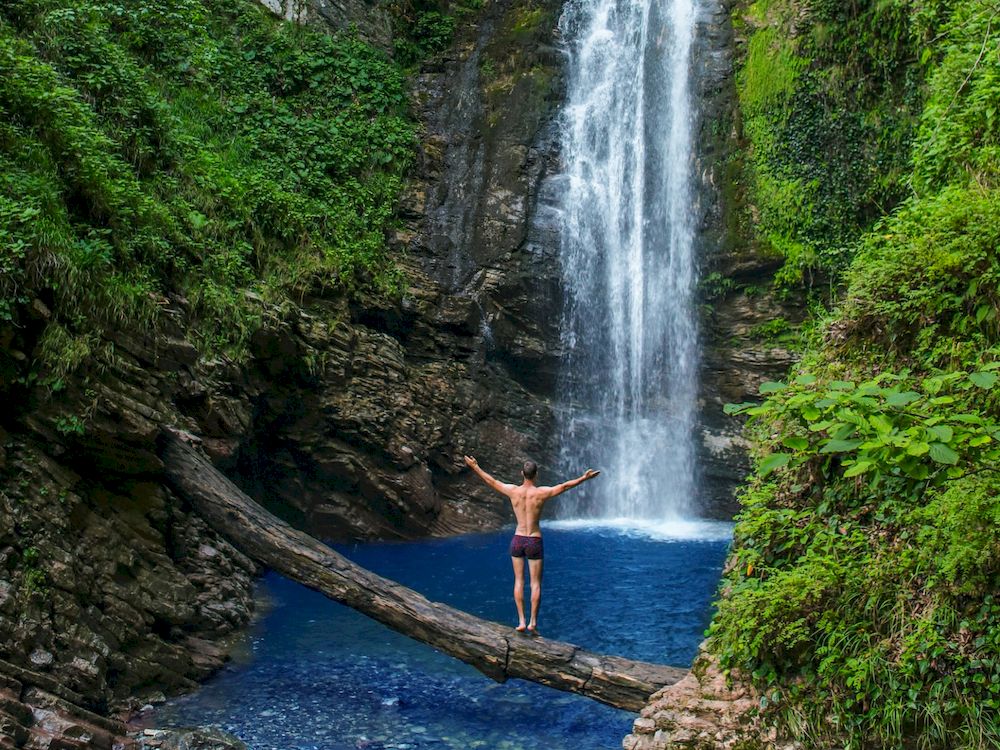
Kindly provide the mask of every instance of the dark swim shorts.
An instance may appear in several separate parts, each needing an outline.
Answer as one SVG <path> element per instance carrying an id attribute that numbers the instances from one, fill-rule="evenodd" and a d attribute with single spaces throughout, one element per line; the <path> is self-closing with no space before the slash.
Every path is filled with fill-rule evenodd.
<path id="1" fill-rule="evenodd" d="M 525 557 L 530 560 L 539 560 L 543 559 L 543 543 L 541 537 L 530 536 L 514 535 L 510 544 L 510 557 Z"/>

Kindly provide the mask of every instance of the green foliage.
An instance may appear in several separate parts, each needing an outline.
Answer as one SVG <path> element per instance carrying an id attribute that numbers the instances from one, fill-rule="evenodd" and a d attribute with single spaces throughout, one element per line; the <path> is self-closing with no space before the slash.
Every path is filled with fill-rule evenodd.
<path id="1" fill-rule="evenodd" d="M 21 556 L 22 570 L 22 579 L 21 586 L 24 593 L 29 596 L 36 592 L 45 592 L 48 587 L 48 578 L 46 574 L 38 565 L 40 553 L 36 547 L 30 546 L 24 549 Z"/>
<path id="2" fill-rule="evenodd" d="M 919 70 L 907 65 L 919 12 L 900 0 L 855 3 L 817 2 L 805 6 L 796 0 L 773 0 L 736 11 L 736 23 L 749 29 L 747 52 L 738 76 L 739 101 L 743 111 L 743 132 L 749 149 L 746 167 L 754 231 L 763 250 L 777 253 L 786 260 L 778 280 L 786 286 L 811 285 L 817 277 L 836 280 L 850 262 L 858 233 L 905 197 L 908 148 L 919 98 Z"/>
<path id="3" fill-rule="evenodd" d="M 761 341 L 790 343 L 795 340 L 795 328 L 789 321 L 781 317 L 776 317 L 753 327 L 750 332 L 751 338 Z"/>
<path id="4" fill-rule="evenodd" d="M 708 302 L 725 298 L 731 292 L 737 288 L 737 283 L 733 278 L 714 271 L 699 280 L 699 290 L 701 298 Z"/>
<path id="5" fill-rule="evenodd" d="M 360 284 L 391 291 L 399 282 L 383 247 L 403 175 L 412 158 L 415 130 L 405 114 L 406 100 L 401 73 L 383 54 L 350 36 L 331 37 L 274 19 L 251 0 L 163 0 L 157 3 L 31 0 L 0 7 L 0 319 L 12 320 L 30 295 L 51 295 L 64 332 L 72 339 L 108 324 L 156 322 L 165 293 L 185 296 L 205 323 L 201 331 L 207 345 L 238 348 L 260 317 L 245 290 L 273 299 L 318 283 L 350 289 Z"/>
<path id="6" fill-rule="evenodd" d="M 455 15 L 448 12 L 447 3 L 434 0 L 396 0 L 388 6 L 393 18 L 394 43 L 394 56 L 399 63 L 407 67 L 412 66 L 424 59 L 440 53 L 447 49 L 453 37 L 456 23 Z M 463 7 L 457 7 L 458 12 L 462 12 Z M 478 0 L 473 4 L 478 7 Z"/>
<path id="7" fill-rule="evenodd" d="M 924 366 L 943 366 L 949 363 L 967 367 L 983 350 L 1000 342 L 1000 253 L 1000 190 L 971 187 L 948 187 L 937 194 L 909 202 L 863 239 L 855 264 L 848 275 L 849 291 L 843 312 L 846 333 L 853 338 L 875 343 Z"/>
<path id="8" fill-rule="evenodd" d="M 85 434 L 85 424 L 77 415 L 70 415 L 68 416 L 61 416 L 56 419 L 55 424 L 57 431 L 66 436 L 71 435 L 81 436 Z"/>
<path id="9" fill-rule="evenodd" d="M 845 283 L 844 301 L 824 316 L 810 340 L 798 377 L 761 386 L 762 404 L 731 405 L 728 412 L 747 415 L 757 457 L 754 475 L 744 490 L 731 561 L 711 633 L 712 646 L 726 667 L 748 676 L 761 691 L 764 716 L 808 746 L 860 748 L 994 748 L 1000 746 L 1000 604 L 994 599 L 1000 580 L 1000 297 L 1000 215 L 997 177 L 1000 173 L 998 20 L 995 5 L 978 0 L 809 4 L 807 25 L 786 0 L 774 0 L 764 9 L 770 25 L 799 23 L 795 53 L 812 59 L 787 90 L 752 112 L 749 126 L 760 232 L 786 255 L 785 281 L 794 280 L 789 263 L 828 269 Z M 828 166 L 855 150 L 860 171 Z M 823 102 L 828 112 L 804 118 L 809 101 Z M 889 147 L 906 143 L 915 121 L 913 149 Z M 822 152 L 821 142 L 842 139 L 842 145 Z M 828 202 L 844 199 L 842 214 Z M 861 29 L 861 19 L 882 19 Z"/>
<path id="10" fill-rule="evenodd" d="M 950 184 L 964 184 L 971 179 L 981 186 L 1000 187 L 1000 66 L 997 62 L 1000 51 L 1000 21 L 995 4 L 982 1 L 956 3 L 953 12 L 940 32 L 945 42 L 937 46 L 924 48 L 925 60 L 941 56 L 930 77 L 928 100 L 921 119 L 914 151 L 914 187 L 921 195 Z"/>
<path id="11" fill-rule="evenodd" d="M 845 741 L 847 747 L 900 747 L 915 736 L 927 747 L 990 747 L 1000 739 L 1000 663 L 995 660 L 1000 611 L 991 598 L 1000 578 L 1000 426 L 997 420 L 1000 362 L 994 360 L 976 372 L 946 371 L 923 376 L 884 373 L 861 384 L 803 374 L 789 383 L 764 383 L 764 404 L 730 405 L 728 412 L 747 414 L 761 450 L 756 479 L 745 492 L 729 574 L 711 631 L 713 646 L 726 668 L 742 670 L 758 683 L 772 716 L 795 729 L 798 739 L 817 743 Z"/>
<path id="12" fill-rule="evenodd" d="M 901 499 L 918 499 L 926 489 L 985 467 L 1000 472 L 1000 423 L 980 414 L 984 403 L 996 406 L 996 396 L 991 393 L 998 380 L 999 362 L 991 362 L 976 372 L 949 371 L 915 379 L 907 374 L 884 373 L 864 383 L 836 380 L 824 382 L 809 374 L 800 375 L 789 385 L 774 382 L 762 384 L 761 393 L 769 396 L 763 404 L 727 405 L 726 413 L 750 415 L 749 424 L 780 425 L 782 451 L 769 454 L 763 461 L 760 470 L 762 477 L 780 468 L 793 473 L 807 468 L 810 476 L 823 482 L 864 476 L 863 486 L 846 484 L 840 501 L 846 501 L 853 490 L 861 500 L 875 493 Z"/>

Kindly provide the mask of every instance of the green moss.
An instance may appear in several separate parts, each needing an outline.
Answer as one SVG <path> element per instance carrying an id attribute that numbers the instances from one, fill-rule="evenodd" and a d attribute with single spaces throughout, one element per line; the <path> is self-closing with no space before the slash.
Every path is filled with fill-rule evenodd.
<path id="1" fill-rule="evenodd" d="M 521 35 L 525 35 L 534 34 L 545 22 L 549 21 L 549 14 L 542 8 L 538 8 L 524 7 L 517 10 L 514 15 L 511 29 L 514 34 Z"/>
<path id="2" fill-rule="evenodd" d="M 797 76 L 808 65 L 808 61 L 795 55 L 790 39 L 775 28 L 764 28 L 751 36 L 746 59 L 741 71 L 740 82 L 740 101 L 749 116 L 776 107 L 783 107 L 793 92 Z"/>
<path id="3" fill-rule="evenodd" d="M 841 4 L 812 3 L 807 7 L 793 0 L 773 0 L 736 11 L 736 23 L 750 36 L 737 79 L 747 156 L 740 182 L 748 186 L 745 197 L 752 220 L 744 221 L 764 252 L 773 252 L 787 259 L 779 280 L 789 288 L 820 279 L 836 282 L 849 263 L 857 235 L 905 196 L 908 152 L 918 98 L 917 79 L 902 62 L 912 53 L 904 38 L 913 24 L 902 3 L 864 3 L 846 8 Z"/>
<path id="4" fill-rule="evenodd" d="M 509 7 L 501 19 L 497 30 L 484 50 L 480 66 L 480 84 L 483 90 L 488 139 L 501 130 L 509 136 L 513 132 L 531 131 L 547 108 L 546 102 L 551 96 L 557 72 L 545 50 L 550 42 L 554 18 L 551 10 L 526 1 L 516 3 Z"/>

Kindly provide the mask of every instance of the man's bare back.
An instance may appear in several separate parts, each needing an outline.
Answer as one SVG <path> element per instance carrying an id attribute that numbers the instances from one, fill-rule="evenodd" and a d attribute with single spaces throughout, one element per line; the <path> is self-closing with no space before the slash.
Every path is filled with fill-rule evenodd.
<path id="1" fill-rule="evenodd" d="M 481 468 L 474 457 L 465 456 L 465 462 L 485 483 L 510 499 L 517 521 L 516 534 L 524 536 L 542 536 L 539 522 L 542 510 L 546 501 L 598 475 L 601 472 L 589 469 L 578 478 L 564 482 L 555 486 L 537 486 L 534 482 L 534 473 L 530 478 L 522 472 L 523 482 L 519 485 L 507 484 L 495 479 Z"/>
<path id="2" fill-rule="evenodd" d="M 527 460 L 522 471 L 523 482 L 519 485 L 507 484 L 495 479 L 481 468 L 475 458 L 465 455 L 465 462 L 484 482 L 498 492 L 508 497 L 512 505 L 517 522 L 517 527 L 510 546 L 510 552 L 515 576 L 514 597 L 520 621 L 516 631 L 537 633 L 536 627 L 541 591 L 543 549 L 541 537 L 540 519 L 544 504 L 550 499 L 598 475 L 599 471 L 589 469 L 579 477 L 554 486 L 536 486 L 537 465 Z M 531 581 L 531 620 L 526 625 L 523 604 L 523 577 L 525 560 L 527 558 Z"/>

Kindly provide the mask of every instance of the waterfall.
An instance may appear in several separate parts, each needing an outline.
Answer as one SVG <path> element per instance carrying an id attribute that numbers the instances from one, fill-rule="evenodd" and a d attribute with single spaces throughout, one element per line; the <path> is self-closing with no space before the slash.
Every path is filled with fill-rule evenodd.
<path id="1" fill-rule="evenodd" d="M 569 0 L 560 22 L 567 53 L 567 101 L 562 116 L 562 173 L 558 179 L 560 253 L 566 297 L 562 325 L 565 355 L 557 405 L 560 463 L 565 470 L 580 470 L 584 463 L 604 470 L 604 476 L 562 507 L 561 515 L 658 521 L 687 518 L 696 514 L 695 430 L 699 352 L 693 293 L 696 281 L 692 133 L 691 56 L 697 0 Z"/>

